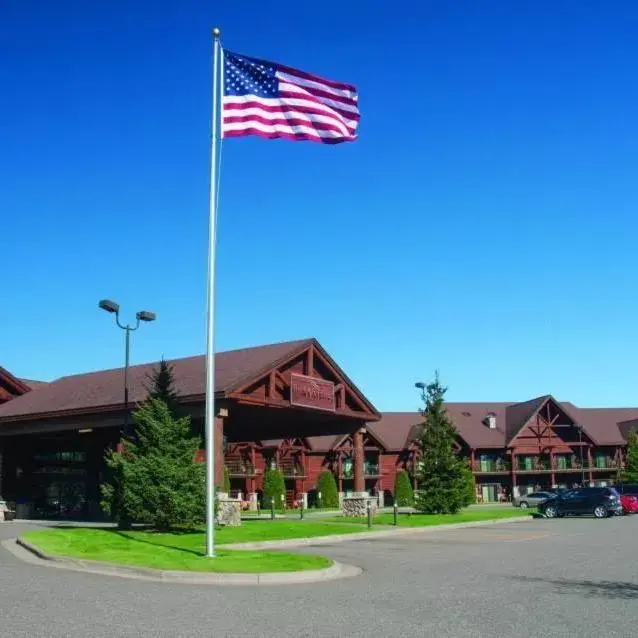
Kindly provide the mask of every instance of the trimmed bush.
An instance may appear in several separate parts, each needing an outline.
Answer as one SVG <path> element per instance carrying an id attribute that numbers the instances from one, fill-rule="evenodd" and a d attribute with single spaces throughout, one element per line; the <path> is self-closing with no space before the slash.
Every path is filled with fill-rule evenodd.
<path id="1" fill-rule="evenodd" d="M 317 492 L 321 492 L 321 498 L 318 502 L 322 508 L 339 508 L 339 501 L 337 484 L 333 473 L 329 471 L 324 471 L 318 476 L 317 487 Z"/>
<path id="2" fill-rule="evenodd" d="M 399 471 L 395 477 L 394 492 L 394 496 L 396 501 L 399 506 L 414 506 L 414 494 L 409 475 L 406 471 Z"/>
<path id="3" fill-rule="evenodd" d="M 280 509 L 284 508 L 285 504 L 285 483 L 282 473 L 276 469 L 266 469 L 264 476 L 264 481 L 262 501 L 262 507 L 266 509 L 271 509 L 271 499 L 274 498 L 275 508 Z"/>

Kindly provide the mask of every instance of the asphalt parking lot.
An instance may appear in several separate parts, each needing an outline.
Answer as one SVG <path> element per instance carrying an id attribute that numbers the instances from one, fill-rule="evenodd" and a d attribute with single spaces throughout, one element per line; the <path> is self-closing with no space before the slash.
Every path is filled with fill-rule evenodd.
<path id="1" fill-rule="evenodd" d="M 4 610 L 0 636 L 84 637 L 89 636 L 264 636 L 366 636 L 473 637 L 552 636 L 635 636 L 638 630 L 638 562 L 635 549 L 638 521 L 638 516 L 602 520 L 584 519 L 541 520 L 444 531 L 430 531 L 414 536 L 330 544 L 309 549 L 364 568 L 364 574 L 352 579 L 303 586 L 253 587 L 208 587 L 151 583 L 65 571 L 26 564 L 0 547 L 0 609 Z M 9 538 L 25 527 L 18 523 L 0 524 L 0 538 Z"/>

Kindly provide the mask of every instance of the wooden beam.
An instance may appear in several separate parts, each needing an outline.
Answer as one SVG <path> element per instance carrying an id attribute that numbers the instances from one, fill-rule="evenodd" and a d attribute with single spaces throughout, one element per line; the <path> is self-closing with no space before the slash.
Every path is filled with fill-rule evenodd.
<path id="1" fill-rule="evenodd" d="M 275 395 L 276 387 L 276 376 L 274 371 L 269 375 L 268 384 L 268 392 L 267 396 L 271 399 L 273 399 Z"/>
<path id="2" fill-rule="evenodd" d="M 314 370 L 314 349 L 312 345 L 307 349 L 305 363 L 306 370 L 305 374 L 311 377 Z"/>

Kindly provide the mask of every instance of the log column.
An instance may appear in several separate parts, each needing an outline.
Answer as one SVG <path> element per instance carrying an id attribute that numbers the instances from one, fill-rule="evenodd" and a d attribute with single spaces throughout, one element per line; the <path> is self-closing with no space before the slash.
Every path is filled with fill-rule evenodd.
<path id="1" fill-rule="evenodd" d="M 219 487 L 223 485 L 223 478 L 224 474 L 223 470 L 224 464 L 224 456 L 223 445 L 224 429 L 223 418 L 217 416 L 215 419 L 214 444 L 214 452 L 215 456 L 214 461 L 214 479 L 215 485 Z"/>
<path id="2" fill-rule="evenodd" d="M 354 467 L 354 493 L 361 493 L 365 492 L 364 459 L 364 451 L 363 436 L 365 432 L 365 428 L 360 428 L 355 432 L 353 437 Z"/>

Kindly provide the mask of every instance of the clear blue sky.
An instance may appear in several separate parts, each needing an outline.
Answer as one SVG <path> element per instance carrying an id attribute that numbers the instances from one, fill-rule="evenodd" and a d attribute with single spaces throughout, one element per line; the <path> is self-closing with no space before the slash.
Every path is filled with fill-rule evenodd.
<path id="1" fill-rule="evenodd" d="M 21 376 L 44 379 L 121 364 L 123 336 L 96 304 L 104 296 L 119 301 L 127 318 L 143 307 L 157 311 L 158 321 L 133 335 L 133 362 L 204 352 L 211 26 L 220 25 L 225 46 L 239 53 L 266 58 L 357 85 L 362 113 L 359 142 L 334 146 L 281 140 L 235 139 L 225 143 L 219 225 L 217 348 L 224 349 L 315 335 L 381 410 L 417 408 L 415 382 L 439 369 L 450 400 L 525 400 L 545 392 L 584 405 L 638 405 L 637 165 L 638 133 L 638 3 L 584 0 L 499 2 L 326 2 L 222 3 L 187 0 L 173 2 L 6 0 L 0 9 L 0 247 L 4 265 L 1 299 L 0 364 Z"/>

